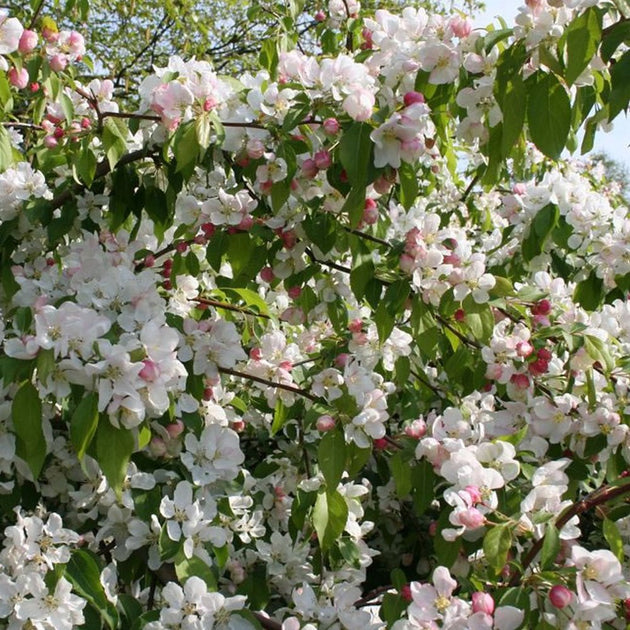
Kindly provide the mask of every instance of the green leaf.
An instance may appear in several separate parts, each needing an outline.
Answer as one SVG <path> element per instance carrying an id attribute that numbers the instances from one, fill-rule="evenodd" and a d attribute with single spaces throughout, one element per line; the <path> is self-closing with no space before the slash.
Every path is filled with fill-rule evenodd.
<path id="1" fill-rule="evenodd" d="M 436 533 L 433 541 L 436 555 L 439 563 L 450 569 L 459 556 L 459 552 L 461 548 L 462 542 L 461 538 L 457 538 L 453 541 L 446 541 L 442 535 L 442 529 L 453 527 L 449 520 L 450 511 L 443 509 L 438 519 Z"/>
<path id="2" fill-rule="evenodd" d="M 331 213 L 319 211 L 307 218 L 301 223 L 307 235 L 314 244 L 320 249 L 323 254 L 327 254 L 334 246 L 337 238 L 338 226 L 338 222 Z"/>
<path id="3" fill-rule="evenodd" d="M 209 591 L 217 591 L 217 581 L 210 567 L 198 557 L 193 555 L 191 558 L 187 558 L 181 550 L 175 559 L 175 571 L 179 582 L 183 584 L 190 577 L 195 576 L 203 579 L 207 586 Z"/>
<path id="4" fill-rule="evenodd" d="M 320 491 L 316 499 L 312 517 L 314 527 L 318 537 L 320 547 L 324 553 L 333 545 L 336 539 L 340 537 L 344 530 L 348 515 L 348 510 L 346 502 L 342 495 L 336 491 L 330 492 Z"/>
<path id="5" fill-rule="evenodd" d="M 349 181 L 352 187 L 358 189 L 365 188 L 368 182 L 368 169 L 373 163 L 373 144 L 370 138 L 372 128 L 369 124 L 361 122 L 354 122 L 348 129 L 344 131 L 339 144 L 339 158 L 346 172 Z"/>
<path id="6" fill-rule="evenodd" d="M 48 382 L 48 378 L 55 368 L 56 362 L 54 355 L 54 351 L 52 348 L 47 350 L 41 349 L 38 352 L 36 360 L 37 374 L 39 380 L 45 384 Z"/>
<path id="7" fill-rule="evenodd" d="M 558 159 L 565 146 L 570 128 L 571 116 L 571 106 L 569 97 L 564 87 L 554 75 L 539 70 L 527 80 L 526 86 L 528 91 L 527 110 L 527 117 L 531 138 L 539 150 L 552 159 Z"/>
<path id="8" fill-rule="evenodd" d="M 617 49 L 622 43 L 629 44 L 630 42 L 630 22 L 624 20 L 617 23 L 606 29 L 606 35 L 604 36 L 600 50 L 601 56 L 604 62 L 608 63 Z"/>
<path id="9" fill-rule="evenodd" d="M 247 307 L 269 317 L 270 315 L 267 303 L 254 291 L 250 289 L 244 288 L 225 287 L 220 289 L 226 293 L 233 293 L 240 297 L 245 303 Z"/>
<path id="10" fill-rule="evenodd" d="M 597 337 L 589 335 L 584 335 L 584 347 L 588 355 L 594 360 L 600 363 L 601 367 L 605 369 L 608 372 L 612 371 L 615 367 L 615 361 L 611 354 L 607 344 Z"/>
<path id="11" fill-rule="evenodd" d="M 128 131 L 125 125 L 121 120 L 109 117 L 105 119 L 103 126 L 102 139 L 104 149 L 111 169 L 113 170 L 120 159 L 125 153 L 127 144 L 126 140 Z"/>
<path id="12" fill-rule="evenodd" d="M 424 459 L 411 469 L 412 493 L 415 508 L 417 516 L 422 516 L 426 510 L 432 503 L 434 496 L 434 485 L 436 477 L 433 467 L 428 460 Z"/>
<path id="13" fill-rule="evenodd" d="M 399 620 L 407 608 L 408 604 L 400 594 L 390 593 L 385 593 L 380 609 L 380 615 L 390 628 L 397 620 Z"/>
<path id="14" fill-rule="evenodd" d="M 13 152 L 8 131 L 2 126 L 0 126 L 0 172 L 2 172 L 9 168 L 13 162 Z"/>
<path id="15" fill-rule="evenodd" d="M 274 77 L 279 58 L 275 39 L 269 38 L 263 41 L 259 55 L 259 62 L 263 69 L 268 70 L 272 78 Z"/>
<path id="16" fill-rule="evenodd" d="M 596 7 L 590 7 L 570 23 L 565 32 L 567 44 L 566 50 L 567 60 L 565 78 L 568 85 L 572 85 L 585 69 L 595 54 L 601 38 L 601 13 Z"/>
<path id="17" fill-rule="evenodd" d="M 354 257 L 352 270 L 350 274 L 350 286 L 356 298 L 360 303 L 363 298 L 368 284 L 373 278 L 375 270 L 371 252 L 366 245 L 361 242 L 358 246 L 358 252 Z"/>
<path id="18" fill-rule="evenodd" d="M 12 418 L 16 439 L 16 454 L 27 462 L 35 480 L 39 477 L 47 452 L 47 447 L 42 427 L 42 405 L 37 390 L 30 381 L 26 381 L 19 388 L 13 400 L 12 407 Z"/>
<path id="19" fill-rule="evenodd" d="M 204 113 L 197 118 L 195 122 L 195 131 L 197 139 L 197 142 L 201 150 L 206 151 L 210 145 L 212 136 L 213 126 L 208 113 Z"/>
<path id="20" fill-rule="evenodd" d="M 113 426 L 107 417 L 103 416 L 100 420 L 96 433 L 96 459 L 116 495 L 120 496 L 123 483 L 127 473 L 129 461 L 134 449 L 134 438 L 131 431 L 123 428 L 119 429 Z"/>
<path id="21" fill-rule="evenodd" d="M 507 557 L 512 543 L 512 533 L 508 524 L 493 526 L 485 535 L 483 541 L 483 549 L 487 562 L 497 575 L 502 571 L 507 561 Z"/>
<path id="22" fill-rule="evenodd" d="M 287 409 L 280 397 L 278 397 L 275 405 L 273 422 L 272 423 L 270 434 L 273 437 L 277 432 L 281 430 L 285 423 L 288 417 Z"/>
<path id="23" fill-rule="evenodd" d="M 603 523 L 603 534 L 610 547 L 610 549 L 620 562 L 623 563 L 625 559 L 623 540 L 615 522 L 607 518 L 604 518 Z"/>
<path id="24" fill-rule="evenodd" d="M 409 462 L 405 461 L 401 453 L 399 451 L 389 458 L 389 466 L 396 485 L 396 492 L 401 499 L 407 496 L 411 492 L 412 486 L 412 478 L 410 472 L 410 466 Z"/>
<path id="25" fill-rule="evenodd" d="M 166 522 L 161 528 L 158 542 L 158 546 L 160 554 L 160 559 L 163 561 L 169 561 L 176 557 L 182 546 L 182 541 L 173 541 L 168 535 Z"/>
<path id="26" fill-rule="evenodd" d="M 465 323 L 469 328 L 474 338 L 483 344 L 488 343 L 492 336 L 495 322 L 492 310 L 487 303 L 482 304 L 478 304 L 470 294 L 465 299 L 462 305 L 465 315 Z"/>
<path id="27" fill-rule="evenodd" d="M 553 204 L 548 204 L 537 213 L 531 225 L 529 235 L 523 240 L 522 251 L 524 260 L 528 262 L 541 253 L 544 249 L 546 242 L 554 229 L 558 224 L 560 215 L 557 207 Z"/>
<path id="28" fill-rule="evenodd" d="M 119 616 L 116 609 L 107 598 L 103 586 L 100 581 L 101 569 L 96 555 L 89 551 L 80 549 L 74 551 L 66 567 L 65 575 L 72 584 L 76 592 L 93 604 L 106 624 L 113 629 L 118 627 Z"/>
<path id="29" fill-rule="evenodd" d="M 572 298 L 586 310 L 593 311 L 598 308 L 603 297 L 603 281 L 597 277 L 595 271 L 592 271 L 587 279 L 577 284 Z"/>
<path id="30" fill-rule="evenodd" d="M 389 285 L 375 313 L 374 318 L 376 325 L 379 339 L 382 343 L 390 336 L 395 324 L 395 317 L 401 314 L 406 301 L 410 292 L 410 285 L 408 280 L 402 279 L 396 281 Z"/>
<path id="31" fill-rule="evenodd" d="M 283 120 L 282 129 L 287 132 L 292 130 L 300 124 L 310 113 L 312 107 L 310 102 L 304 102 L 306 103 L 301 103 L 289 109 Z"/>
<path id="32" fill-rule="evenodd" d="M 541 570 L 546 570 L 552 568 L 560 551 L 560 543 L 559 530 L 551 523 L 548 522 L 541 552 L 541 561 L 540 559 Z"/>
<path id="33" fill-rule="evenodd" d="M 526 105 L 527 100 L 525 86 L 520 74 L 516 74 L 507 82 L 501 105 L 503 117 L 503 123 L 501 145 L 501 153 L 504 157 L 508 156 L 512 148 L 522 133 L 523 127 L 525 121 Z"/>
<path id="34" fill-rule="evenodd" d="M 399 198 L 400 202 L 406 210 L 409 210 L 415 201 L 418 194 L 418 177 L 412 164 L 402 162 L 398 171 L 398 175 L 400 186 Z"/>
<path id="35" fill-rule="evenodd" d="M 627 110 L 630 99 L 630 50 L 627 50 L 622 56 L 611 68 L 610 74 L 611 76 L 611 90 L 609 100 L 608 122 L 612 121 L 621 111 Z"/>
<path id="36" fill-rule="evenodd" d="M 335 490 L 340 481 L 345 468 L 346 456 L 346 447 L 344 435 L 342 430 L 335 429 L 327 432 L 322 438 L 318 447 L 318 461 L 321 471 L 324 476 L 329 491 Z"/>
<path id="37" fill-rule="evenodd" d="M 348 215 L 351 227 L 356 228 L 361 221 L 365 209 L 366 191 L 365 185 L 357 187 L 353 186 L 347 196 L 341 211 L 342 214 L 346 214 Z"/>
<path id="38" fill-rule="evenodd" d="M 88 187 L 92 185 L 96 171 L 97 163 L 97 158 L 87 142 L 84 141 L 82 149 L 79 154 L 78 159 L 74 162 L 73 167 L 79 179 Z"/>
<path id="39" fill-rule="evenodd" d="M 173 152 L 177 163 L 176 172 L 180 172 L 191 168 L 196 162 L 199 155 L 200 144 L 198 139 L 196 127 L 193 120 L 180 126 L 176 133 L 173 145 Z"/>
<path id="40" fill-rule="evenodd" d="M 70 423 L 70 437 L 78 457 L 81 461 L 97 430 L 99 417 L 98 410 L 98 396 L 94 391 L 83 397 L 72 416 Z"/>

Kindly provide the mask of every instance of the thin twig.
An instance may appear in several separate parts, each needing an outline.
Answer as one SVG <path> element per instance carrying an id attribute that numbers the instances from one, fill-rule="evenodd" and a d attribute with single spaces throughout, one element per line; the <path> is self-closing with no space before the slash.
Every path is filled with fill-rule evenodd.
<path id="1" fill-rule="evenodd" d="M 349 268 L 330 261 L 324 261 L 316 258 L 314 254 L 310 248 L 306 248 L 305 252 L 313 263 L 324 265 L 342 272 L 350 274 L 352 270 Z"/>
<path id="2" fill-rule="evenodd" d="M 350 228 L 344 225 L 344 230 L 347 232 L 369 241 L 371 241 L 391 249 L 391 244 L 387 241 L 361 231 L 356 229 Z"/>
<path id="3" fill-rule="evenodd" d="M 244 307 L 241 307 L 227 303 L 203 297 L 197 297 L 192 300 L 196 302 L 217 308 L 254 316 L 266 319 L 270 319 L 270 316 L 263 313 L 260 313 Z"/>
<path id="4" fill-rule="evenodd" d="M 294 393 L 314 402 L 319 402 L 320 399 L 304 389 L 298 387 L 272 381 L 258 376 L 219 366 L 217 370 L 221 373 L 257 382 L 268 386 L 285 390 Z"/>
<path id="5" fill-rule="evenodd" d="M 40 0 L 39 4 L 35 10 L 32 17 L 28 27 L 29 31 L 33 29 L 38 18 L 44 6 L 45 2 L 45 0 Z"/>
<path id="6" fill-rule="evenodd" d="M 578 502 L 570 506 L 560 515 L 554 526 L 560 531 L 573 517 L 581 514 L 591 509 L 630 492 L 630 482 L 619 486 L 608 486 L 602 487 L 594 491 Z M 526 570 L 540 551 L 544 543 L 544 537 L 540 537 L 533 545 L 523 560 L 521 570 L 515 573 L 510 580 L 509 586 L 516 586 Z"/>

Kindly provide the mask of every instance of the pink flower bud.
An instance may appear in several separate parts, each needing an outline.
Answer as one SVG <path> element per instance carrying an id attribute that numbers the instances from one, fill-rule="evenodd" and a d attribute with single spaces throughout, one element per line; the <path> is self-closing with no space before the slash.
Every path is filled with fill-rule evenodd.
<path id="1" fill-rule="evenodd" d="M 314 159 L 310 158 L 306 158 L 302 164 L 301 172 L 304 177 L 308 179 L 312 179 L 316 177 L 319 171 Z"/>
<path id="2" fill-rule="evenodd" d="M 457 513 L 457 519 L 460 524 L 469 529 L 476 529 L 482 526 L 485 522 L 485 517 L 478 509 L 471 507 L 472 508 L 464 509 Z"/>
<path id="3" fill-rule="evenodd" d="M 316 422 L 316 426 L 318 430 L 324 432 L 332 430 L 335 426 L 335 420 L 332 416 L 328 415 L 323 415 L 318 418 Z"/>
<path id="4" fill-rule="evenodd" d="M 204 223 L 200 226 L 204 234 L 207 238 L 211 238 L 216 230 L 216 228 L 214 224 L 207 222 L 209 223 Z"/>
<path id="5" fill-rule="evenodd" d="M 410 585 L 409 584 L 405 584 L 400 590 L 400 594 L 403 599 L 408 602 L 412 602 L 412 597 Z"/>
<path id="6" fill-rule="evenodd" d="M 564 608 L 571 603 L 573 597 L 573 593 L 566 587 L 562 585 L 554 585 L 551 589 L 549 593 L 549 598 L 553 606 L 560 609 Z"/>
<path id="7" fill-rule="evenodd" d="M 50 66 L 53 71 L 57 72 L 61 72 L 66 68 L 68 61 L 67 57 L 63 54 L 55 54 L 50 60 Z"/>
<path id="8" fill-rule="evenodd" d="M 346 353 L 342 353 L 336 356 L 334 360 L 335 365 L 339 368 L 341 368 L 345 367 L 350 359 L 350 355 Z"/>
<path id="9" fill-rule="evenodd" d="M 59 34 L 57 30 L 45 26 L 42 30 L 42 37 L 49 43 L 54 43 L 59 39 Z"/>
<path id="10" fill-rule="evenodd" d="M 38 41 L 38 37 L 37 33 L 29 29 L 25 29 L 22 33 L 18 45 L 18 51 L 22 54 L 27 54 L 33 51 L 36 46 Z"/>
<path id="11" fill-rule="evenodd" d="M 388 445 L 387 439 L 383 438 L 377 438 L 373 440 L 373 445 L 375 450 L 383 450 L 387 449 Z"/>
<path id="12" fill-rule="evenodd" d="M 403 101 L 404 105 L 408 107 L 413 104 L 420 103 L 425 103 L 425 98 L 423 94 L 419 92 L 415 91 L 411 91 L 404 94 Z"/>
<path id="13" fill-rule="evenodd" d="M 314 161 L 318 169 L 323 170 L 329 168 L 332 162 L 329 152 L 325 149 L 317 151 L 314 156 Z"/>
<path id="14" fill-rule="evenodd" d="M 465 490 L 468 494 L 473 504 L 477 504 L 482 502 L 482 497 L 480 489 L 476 486 L 470 485 L 465 486 Z"/>
<path id="15" fill-rule="evenodd" d="M 280 236 L 284 246 L 287 249 L 292 249 L 297 242 L 297 236 L 294 230 L 287 230 L 281 232 Z"/>
<path id="16" fill-rule="evenodd" d="M 182 421 L 178 419 L 174 422 L 166 426 L 166 430 L 171 438 L 176 438 L 184 431 L 185 427 Z"/>
<path id="17" fill-rule="evenodd" d="M 148 254 L 145 258 L 143 263 L 145 267 L 150 268 L 154 266 L 155 264 L 155 258 L 152 254 Z"/>
<path id="18" fill-rule="evenodd" d="M 249 355 L 250 357 L 253 361 L 257 361 L 261 360 L 262 356 L 262 351 L 260 348 L 256 347 L 257 348 L 252 348 Z"/>
<path id="19" fill-rule="evenodd" d="M 23 89 L 28 86 L 29 78 L 28 71 L 24 68 L 19 70 L 13 66 L 8 73 L 8 77 L 11 84 L 15 87 L 19 89 Z"/>
<path id="20" fill-rule="evenodd" d="M 58 140 L 53 136 L 46 136 L 43 141 L 44 146 L 49 149 L 51 149 L 55 148 L 58 144 Z"/>
<path id="21" fill-rule="evenodd" d="M 518 390 L 524 390 L 528 389 L 530 384 L 529 378 L 526 374 L 518 373 L 514 374 L 510 377 L 510 381 Z"/>
<path id="22" fill-rule="evenodd" d="M 348 323 L 348 327 L 349 331 L 353 333 L 357 333 L 361 332 L 363 324 L 361 319 L 357 318 L 352 320 Z"/>
<path id="23" fill-rule="evenodd" d="M 241 230 L 245 231 L 249 231 L 252 227 L 254 223 L 254 218 L 250 215 L 245 215 L 241 220 L 237 227 Z"/>
<path id="24" fill-rule="evenodd" d="M 455 311 L 454 315 L 454 319 L 459 322 L 463 322 L 465 319 L 466 315 L 464 309 L 459 308 Z"/>
<path id="25" fill-rule="evenodd" d="M 489 615 L 493 614 L 495 608 L 495 604 L 494 600 L 490 594 L 483 592 L 476 592 L 472 594 L 472 607 L 474 613 L 480 612 L 485 613 Z"/>
<path id="26" fill-rule="evenodd" d="M 527 357 L 532 353 L 534 349 L 531 343 L 527 341 L 517 343 L 516 350 L 518 356 L 523 357 Z"/>
<path id="27" fill-rule="evenodd" d="M 54 137 L 58 139 L 60 139 L 64 137 L 65 133 L 64 129 L 61 127 L 56 127 L 53 133 Z"/>
<path id="28" fill-rule="evenodd" d="M 326 15 L 324 11 L 320 10 L 319 10 L 315 13 L 314 17 L 315 21 L 319 23 L 324 22 L 326 19 Z"/>
<path id="29" fill-rule="evenodd" d="M 512 190 L 515 195 L 523 195 L 525 194 L 527 189 L 525 184 L 521 183 L 518 183 L 513 186 Z"/>
<path id="30" fill-rule="evenodd" d="M 336 135 L 340 129 L 340 125 L 337 119 L 333 118 L 328 118 L 324 120 L 322 125 L 325 132 L 330 135 Z"/>
<path id="31" fill-rule="evenodd" d="M 265 148 L 264 144 L 261 140 L 253 138 L 255 139 L 251 139 L 247 142 L 246 149 L 247 155 L 252 159 L 258 159 L 262 158 L 265 152 Z"/>
<path id="32" fill-rule="evenodd" d="M 147 382 L 153 382 L 159 377 L 160 371 L 158 366 L 155 362 L 150 359 L 146 359 L 143 361 L 144 367 L 140 371 L 138 375 Z"/>
<path id="33" fill-rule="evenodd" d="M 294 299 L 298 298 L 301 294 L 302 291 L 301 287 L 297 286 L 293 286 L 288 289 L 287 292 L 290 298 Z"/>
<path id="34" fill-rule="evenodd" d="M 420 439 L 425 435 L 427 430 L 425 421 L 422 419 L 416 419 L 409 425 L 405 427 L 404 431 L 407 436 L 416 439 Z"/>
<path id="35" fill-rule="evenodd" d="M 460 39 L 469 36 L 472 31 L 472 22 L 466 18 L 463 18 L 459 16 L 454 16 L 449 22 L 449 26 L 454 35 Z"/>
<path id="36" fill-rule="evenodd" d="M 246 425 L 244 420 L 240 418 L 237 418 L 232 421 L 230 425 L 233 430 L 238 433 L 240 433 L 244 430 Z"/>
<path id="37" fill-rule="evenodd" d="M 275 275 L 272 269 L 272 268 L 267 266 L 263 268 L 260 272 L 260 276 L 263 281 L 270 283 L 275 279 Z"/>

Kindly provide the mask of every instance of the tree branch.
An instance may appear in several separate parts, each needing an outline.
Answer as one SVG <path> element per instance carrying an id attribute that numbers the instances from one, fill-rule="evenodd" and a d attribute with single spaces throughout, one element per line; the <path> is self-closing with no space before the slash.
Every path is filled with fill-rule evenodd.
<path id="1" fill-rule="evenodd" d="M 298 387 L 272 381 L 255 375 L 242 372 L 228 368 L 218 366 L 218 370 L 220 373 L 229 375 L 260 383 L 268 386 L 285 390 L 301 396 L 313 402 L 320 402 L 320 399 L 304 389 Z"/>
<path id="2" fill-rule="evenodd" d="M 608 486 L 602 487 L 594 491 L 578 502 L 568 507 L 557 519 L 555 526 L 559 531 L 575 516 L 579 515 L 589 510 L 630 492 L 630 481 L 625 484 L 618 486 Z M 523 560 L 521 570 L 513 575 L 509 582 L 509 586 L 514 586 L 518 585 L 521 577 L 540 551 L 544 543 L 544 536 L 534 543 Z"/>

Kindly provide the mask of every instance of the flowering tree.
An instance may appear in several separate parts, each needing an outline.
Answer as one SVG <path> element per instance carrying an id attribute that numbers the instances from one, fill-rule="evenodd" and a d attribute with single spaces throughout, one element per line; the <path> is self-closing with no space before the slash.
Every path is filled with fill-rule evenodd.
<path id="1" fill-rule="evenodd" d="M 24 23 L 7 13 L 0 16 L 0 306 L 0 499 L 4 533 L 0 555 L 0 625 L 7 628 L 139 630 L 373 628 L 415 629 L 624 628 L 628 597 L 630 416 L 630 219 L 617 185 L 604 179 L 602 167 L 584 160 L 558 160 L 565 149 L 590 149 L 595 132 L 629 107 L 630 29 L 623 2 L 529 0 L 511 27 L 475 31 L 461 14 L 443 18 L 415 9 L 363 15 L 354 0 L 333 0 L 314 16 L 312 49 L 302 45 L 293 26 L 302 13 L 299 1 L 274 6 L 284 32 L 261 45 L 259 72 L 236 77 L 219 75 L 207 61 L 174 57 L 139 84 L 138 110 L 126 111 L 114 100 L 108 80 L 78 81 L 76 68 L 86 53 L 82 34 L 57 28 L 49 15 Z"/>

